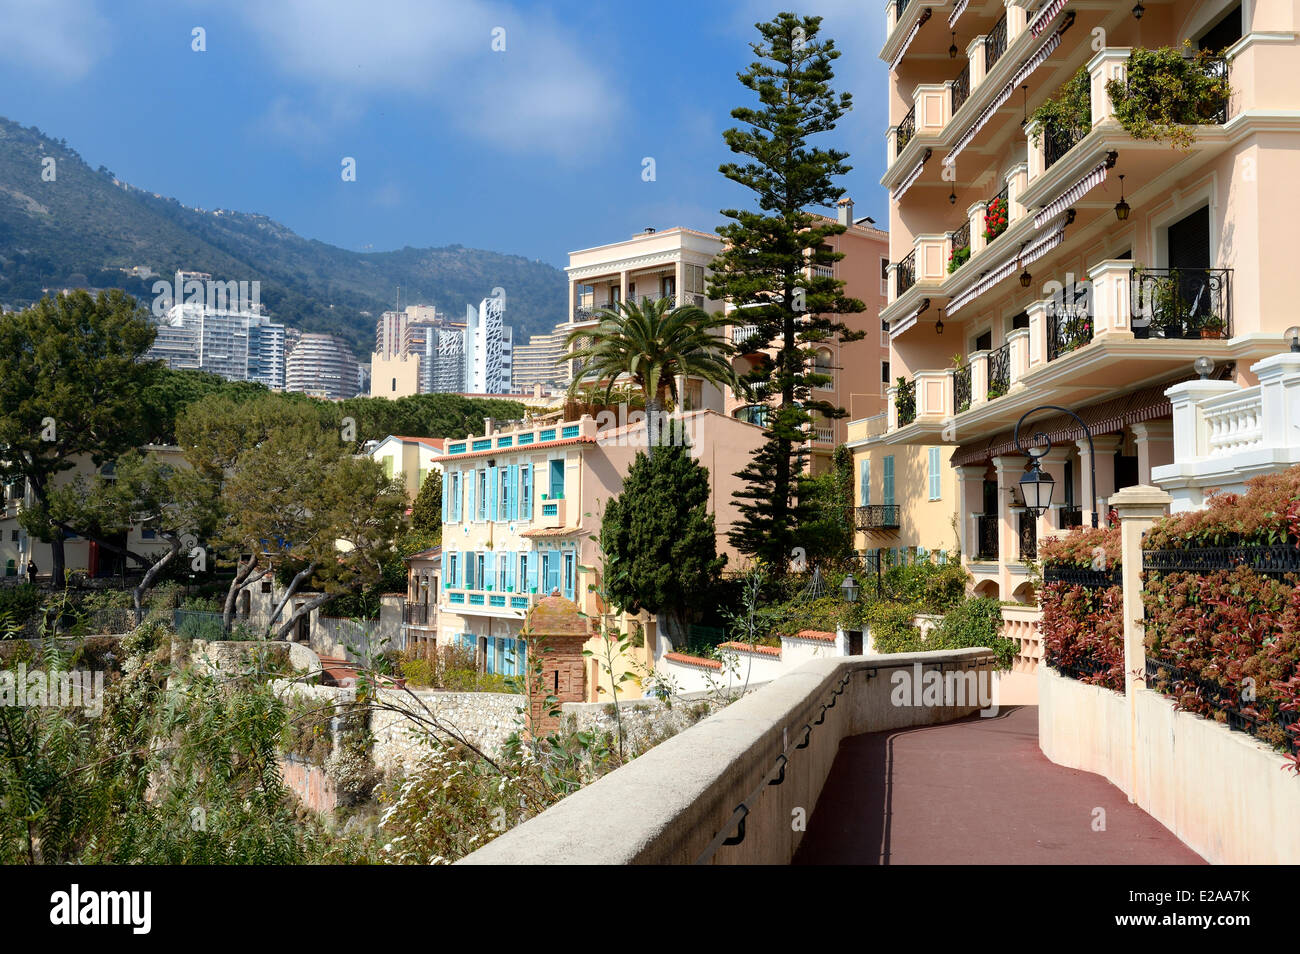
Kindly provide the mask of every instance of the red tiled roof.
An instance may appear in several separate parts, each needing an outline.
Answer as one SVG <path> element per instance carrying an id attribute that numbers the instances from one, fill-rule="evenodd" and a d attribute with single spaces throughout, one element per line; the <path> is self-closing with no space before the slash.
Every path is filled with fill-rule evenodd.
<path id="1" fill-rule="evenodd" d="M 410 436 L 390 435 L 399 440 L 406 442 L 414 442 L 419 443 L 442 450 L 445 445 L 445 438 L 416 437 Z"/>
<path id="2" fill-rule="evenodd" d="M 674 652 L 665 653 L 664 659 L 669 659 L 675 662 L 707 668 L 716 669 L 722 669 L 722 663 L 718 661 L 683 654 Z"/>
<path id="3" fill-rule="evenodd" d="M 801 639 L 835 643 L 836 635 L 833 633 L 823 631 L 807 630 L 803 630 L 796 634 L 792 635 L 788 635 L 782 638 Z"/>
<path id="4" fill-rule="evenodd" d="M 530 451 L 582 443 L 596 443 L 596 439 L 591 437 L 578 437 L 512 447 L 499 448 L 477 451 L 470 451 L 457 454 L 446 455 L 444 460 L 451 461 L 481 457 L 496 456 L 517 451 Z M 475 439 L 470 437 L 469 441 Z"/>
<path id="5" fill-rule="evenodd" d="M 781 655 L 781 648 L 762 645 L 752 645 L 735 641 L 731 641 L 719 645 L 719 649 L 732 649 L 738 651 L 750 652 L 779 658 Z"/>
<path id="6" fill-rule="evenodd" d="M 583 528 L 577 527 L 569 528 L 542 528 L 534 529 L 522 532 L 520 536 L 528 538 L 549 537 L 557 537 L 566 536 L 581 532 Z"/>

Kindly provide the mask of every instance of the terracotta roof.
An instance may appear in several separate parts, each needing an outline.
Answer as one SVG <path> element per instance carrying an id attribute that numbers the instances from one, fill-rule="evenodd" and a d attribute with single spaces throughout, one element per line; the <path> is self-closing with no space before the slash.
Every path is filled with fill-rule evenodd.
<path id="1" fill-rule="evenodd" d="M 420 443 L 441 450 L 443 450 L 446 438 L 413 437 L 412 436 L 390 435 L 399 441 Z"/>
<path id="2" fill-rule="evenodd" d="M 409 555 L 403 558 L 407 562 L 418 559 L 428 559 L 440 555 L 441 551 L 441 546 L 435 546 L 435 547 L 420 551 Z"/>
<path id="3" fill-rule="evenodd" d="M 683 654 L 674 652 L 669 652 L 664 655 L 664 659 L 669 659 L 676 662 L 708 668 L 715 669 L 722 669 L 722 663 L 718 661 Z"/>
<path id="4" fill-rule="evenodd" d="M 781 648 L 762 645 L 752 645 L 734 641 L 730 641 L 719 645 L 719 649 L 730 649 L 738 651 L 749 652 L 780 658 L 781 654 Z"/>
<path id="5" fill-rule="evenodd" d="M 826 631 L 804 630 L 796 634 L 783 636 L 783 639 L 799 639 L 810 640 L 835 643 L 836 638 L 835 634 Z"/>
<path id="6" fill-rule="evenodd" d="M 565 636 L 578 636 L 585 637 L 591 634 L 589 620 L 584 616 L 576 603 L 554 593 L 539 600 L 529 612 L 524 625 L 532 637 Z"/>
<path id="7" fill-rule="evenodd" d="M 495 448 L 479 451 L 472 451 L 455 454 L 445 455 L 446 461 L 453 461 L 481 457 L 497 456 L 518 451 L 530 451 L 583 443 L 595 444 L 597 439 L 590 437 L 578 437 L 503 448 Z M 475 438 L 470 438 L 466 441 L 471 441 Z"/>

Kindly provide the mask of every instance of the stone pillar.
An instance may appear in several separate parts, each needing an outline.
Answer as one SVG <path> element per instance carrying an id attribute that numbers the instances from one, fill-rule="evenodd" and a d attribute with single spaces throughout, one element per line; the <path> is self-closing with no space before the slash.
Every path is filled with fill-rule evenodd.
<path id="1" fill-rule="evenodd" d="M 1287 351 L 1264 359 L 1250 366 L 1250 371 L 1258 378 L 1260 391 L 1260 419 L 1262 443 L 1266 447 L 1287 447 L 1295 442 L 1295 428 L 1300 425 L 1300 354 Z"/>
<path id="2" fill-rule="evenodd" d="M 985 75 L 985 66 L 984 47 L 986 36 L 982 35 L 973 38 L 967 47 L 966 54 L 969 65 L 969 88 L 972 93 L 983 80 Z"/>
<path id="3" fill-rule="evenodd" d="M 955 467 L 958 481 L 959 507 L 959 524 L 961 555 L 965 561 L 974 560 L 977 554 L 978 544 L 974 516 L 982 508 L 982 486 L 986 468 L 982 465 L 964 465 Z"/>
<path id="4" fill-rule="evenodd" d="M 1125 689 L 1129 720 L 1130 771 L 1128 790 L 1130 802 L 1145 803 L 1139 790 L 1142 780 L 1138 768 L 1138 745 L 1136 715 L 1136 691 L 1146 687 L 1144 607 L 1142 601 L 1142 537 L 1156 520 L 1166 515 L 1172 500 L 1170 495 L 1153 486 L 1139 485 L 1126 488 L 1114 495 L 1112 503 L 1120 519 L 1122 563 Z"/>
<path id="5" fill-rule="evenodd" d="M 1173 444 L 1173 423 L 1171 418 L 1131 424 L 1137 448 L 1138 464 L 1138 484 L 1143 485 L 1153 485 L 1152 476 L 1152 468 L 1172 464 L 1174 459 Z"/>
<path id="6" fill-rule="evenodd" d="M 987 208 L 987 200 L 982 199 L 969 207 L 967 211 L 968 220 L 970 224 L 970 241 L 971 257 L 984 249 L 988 243 L 985 237 L 985 216 Z"/>
<path id="7" fill-rule="evenodd" d="M 1093 463 L 1088 441 L 1085 437 L 1076 441 L 1080 457 L 1080 481 L 1082 492 L 1080 503 L 1084 526 L 1091 526 L 1095 500 L 1098 511 L 1098 527 L 1106 526 L 1107 499 L 1115 493 L 1115 482 L 1113 458 L 1122 441 L 1122 436 L 1118 434 L 1093 435 L 1092 440 L 1097 458 L 1096 475 L 1097 487 L 1092 487 Z"/>

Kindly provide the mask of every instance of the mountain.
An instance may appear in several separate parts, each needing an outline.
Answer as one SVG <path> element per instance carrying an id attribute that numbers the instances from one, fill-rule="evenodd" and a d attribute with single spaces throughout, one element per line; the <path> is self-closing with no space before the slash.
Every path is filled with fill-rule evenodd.
<path id="1" fill-rule="evenodd" d="M 222 281 L 260 281 L 261 301 L 273 317 L 301 330 L 334 333 L 348 341 L 363 359 L 373 348 L 375 321 L 383 310 L 392 309 L 398 285 L 404 302 L 433 304 L 456 319 L 499 286 L 507 292 L 507 319 L 518 343 L 564 320 L 567 280 L 561 269 L 521 257 L 454 245 L 373 253 L 354 252 L 304 238 L 266 216 L 233 211 L 196 209 L 120 181 L 105 167 L 93 171 L 68 144 L 0 117 L 0 303 L 18 309 L 40 298 L 44 291 L 67 287 L 122 288 L 149 305 L 155 278 L 138 279 L 122 270 L 144 264 L 169 281 L 178 268 L 209 272 Z M 54 158 L 54 182 L 43 178 L 46 158 Z"/>

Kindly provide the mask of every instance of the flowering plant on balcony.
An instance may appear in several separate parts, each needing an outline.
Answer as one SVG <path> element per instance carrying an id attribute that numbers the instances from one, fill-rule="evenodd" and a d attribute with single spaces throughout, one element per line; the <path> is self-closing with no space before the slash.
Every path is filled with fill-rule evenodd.
<path id="1" fill-rule="evenodd" d="M 1191 126 L 1225 123 L 1227 106 L 1232 90 L 1228 82 L 1227 61 L 1207 51 L 1193 52 L 1189 41 L 1184 41 L 1183 48 L 1133 49 L 1128 60 L 1126 78 L 1107 80 L 1106 90 L 1114 106 L 1114 115 L 1124 129 L 1136 139 L 1156 141 L 1167 139 L 1177 148 L 1188 151 L 1196 139 Z"/>
<path id="2" fill-rule="evenodd" d="M 985 240 L 991 242 L 1004 232 L 1008 225 L 1008 209 L 1007 200 L 1001 197 L 997 197 L 988 204 L 985 215 Z"/>
<path id="3" fill-rule="evenodd" d="M 954 248 L 950 253 L 947 268 L 949 274 L 953 273 L 969 260 L 971 253 L 971 248 L 967 245 L 960 248 Z"/>

